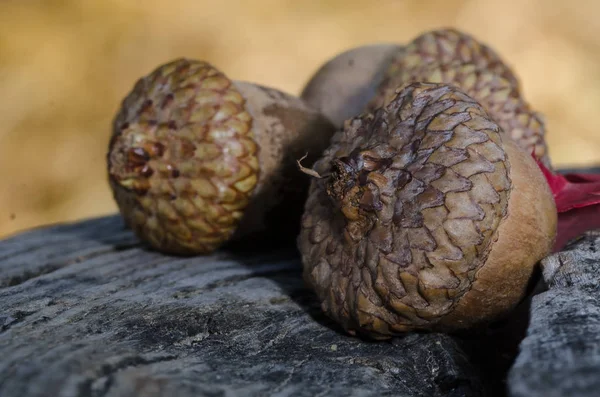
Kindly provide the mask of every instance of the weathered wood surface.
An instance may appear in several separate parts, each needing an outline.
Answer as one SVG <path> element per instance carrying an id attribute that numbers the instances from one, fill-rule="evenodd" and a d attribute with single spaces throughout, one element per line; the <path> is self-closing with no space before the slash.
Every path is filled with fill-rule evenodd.
<path id="1" fill-rule="evenodd" d="M 504 396 L 506 385 L 511 396 L 597 396 L 600 385 L 600 233 L 591 233 L 561 253 L 544 260 L 544 276 L 550 288 L 522 305 L 512 318 L 476 335 L 411 334 L 388 342 L 373 343 L 344 335 L 321 314 L 312 294 L 302 283 L 300 262 L 294 248 L 282 247 L 275 250 L 253 247 L 231 246 L 209 257 L 184 258 L 170 257 L 146 250 L 116 216 L 34 230 L 0 242 L 0 397 L 77 396 L 338 396 Z M 511 364 L 531 312 L 530 326 L 506 383 L 504 375 Z"/>
<path id="2" fill-rule="evenodd" d="M 572 242 L 561 252 L 545 259 L 542 263 L 544 279 L 548 286 L 548 290 L 533 297 L 531 307 L 531 318 L 526 338 L 521 343 L 520 352 L 509 374 L 509 386 L 510 394 L 515 397 L 592 397 L 600 396 L 600 231 L 587 233 L 581 238 Z"/>
<path id="3" fill-rule="evenodd" d="M 293 248 L 260 253 L 235 246 L 208 257 L 180 258 L 166 256 L 144 249 L 123 225 L 119 217 L 108 217 L 75 224 L 35 230 L 0 242 L 0 397 L 133 396 L 384 396 L 481 396 L 483 391 L 478 375 L 456 339 L 442 334 L 413 334 L 384 343 L 372 343 L 344 335 L 324 317 L 301 280 L 301 265 Z"/>

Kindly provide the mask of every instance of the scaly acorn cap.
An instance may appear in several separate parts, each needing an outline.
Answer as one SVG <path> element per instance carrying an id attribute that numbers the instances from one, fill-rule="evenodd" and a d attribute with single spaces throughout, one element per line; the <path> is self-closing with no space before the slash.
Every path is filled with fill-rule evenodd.
<path id="1" fill-rule="evenodd" d="M 543 117 L 524 100 L 518 80 L 511 70 L 502 60 L 494 50 L 465 33 L 452 29 L 439 29 L 422 34 L 413 40 L 394 56 L 389 65 L 377 94 L 366 109 L 373 110 L 387 103 L 406 85 L 417 82 L 452 84 L 478 101 L 505 132 L 522 147 L 550 166 Z"/>

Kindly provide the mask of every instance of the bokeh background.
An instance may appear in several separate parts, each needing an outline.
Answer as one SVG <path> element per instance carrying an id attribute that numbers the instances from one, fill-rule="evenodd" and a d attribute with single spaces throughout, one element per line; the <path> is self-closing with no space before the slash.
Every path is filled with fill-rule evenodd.
<path id="1" fill-rule="evenodd" d="M 208 60 L 233 78 L 261 83 L 297 94 L 314 71 L 330 57 L 353 46 L 377 42 L 406 42 L 428 29 L 454 26 L 493 46 L 519 74 L 527 100 L 546 116 L 551 157 L 556 166 L 580 166 L 600 163 L 600 135 L 597 131 L 600 113 L 600 2 L 596 0 L 301 0 L 235 0 L 0 0 L 0 237 L 43 224 L 114 213 L 116 209 L 105 176 L 105 156 L 113 114 L 137 78 L 175 57 L 184 56 Z"/>

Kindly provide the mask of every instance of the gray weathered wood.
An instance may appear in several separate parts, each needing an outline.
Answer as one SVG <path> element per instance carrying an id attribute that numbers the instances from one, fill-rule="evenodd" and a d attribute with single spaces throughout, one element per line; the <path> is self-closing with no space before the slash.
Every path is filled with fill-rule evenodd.
<path id="1" fill-rule="evenodd" d="M 544 279 L 548 285 L 548 290 L 533 297 L 531 308 L 531 319 L 527 334 L 520 347 L 520 352 L 510 372 L 508 380 L 510 395 L 517 397 L 555 397 L 572 396 L 591 397 L 600 395 L 600 231 L 587 233 L 580 239 L 574 241 L 561 252 L 547 258 L 542 262 Z"/>
<path id="2" fill-rule="evenodd" d="M 232 247 L 207 257 L 185 258 L 165 256 L 145 249 L 124 227 L 119 217 L 107 217 L 74 224 L 39 229 L 0 242 L 0 397 L 133 396 L 375 396 L 478 396 L 484 394 L 479 378 L 455 339 L 442 334 L 413 334 L 384 343 L 372 343 L 344 335 L 322 315 L 301 279 L 301 267 L 295 250 L 282 248 L 271 252 L 248 252 L 247 248 Z"/>

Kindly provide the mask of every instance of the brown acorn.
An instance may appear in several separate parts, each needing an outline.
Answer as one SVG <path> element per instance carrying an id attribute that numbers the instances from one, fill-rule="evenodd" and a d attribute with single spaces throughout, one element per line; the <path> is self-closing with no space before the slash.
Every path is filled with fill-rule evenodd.
<path id="1" fill-rule="evenodd" d="M 344 130 L 335 134 L 329 147 L 313 169 L 318 178 L 313 179 L 306 204 L 298 244 L 302 256 L 305 280 L 315 290 L 324 311 L 350 333 L 362 333 L 378 339 L 413 330 L 451 331 L 488 323 L 505 315 L 522 299 L 535 265 L 550 252 L 556 235 L 557 214 L 552 193 L 533 157 L 507 137 L 481 104 L 452 85 L 414 83 L 405 87 L 385 106 L 349 120 Z"/>
<path id="2" fill-rule="evenodd" d="M 349 119 L 363 112 L 372 100 L 386 75 L 387 70 L 397 54 L 402 50 L 401 46 L 393 44 L 375 44 L 354 48 L 340 54 L 320 67 L 303 89 L 300 97 L 319 110 L 330 119 L 332 123 L 338 127 L 342 127 L 345 120 Z"/>
<path id="3" fill-rule="evenodd" d="M 140 80 L 124 100 L 115 119 L 107 157 L 109 181 L 122 216 L 139 237 L 159 251 L 177 254 L 204 254 L 213 251 L 229 240 L 264 231 L 277 224 L 277 234 L 294 233 L 300 217 L 308 183 L 304 178 L 298 178 L 295 160 L 306 153 L 316 157 L 326 148 L 334 128 L 323 116 L 300 99 L 276 90 L 244 82 L 233 81 L 207 62 L 179 59 L 161 66 Z"/>
<path id="4" fill-rule="evenodd" d="M 545 140 L 545 129 L 542 116 L 531 108 L 524 99 L 517 78 L 494 50 L 465 33 L 452 29 L 441 29 L 424 33 L 403 47 L 390 45 L 360 47 L 338 55 L 316 72 L 304 89 L 302 96 L 308 103 L 318 108 L 339 127 L 351 112 L 353 116 L 375 109 L 390 101 L 398 90 L 411 83 L 418 82 L 443 83 L 454 85 L 478 101 L 505 132 L 523 148 L 550 166 L 547 146 Z M 341 81 L 350 81 L 357 78 L 359 88 L 340 90 Z M 369 76 L 372 80 L 367 84 L 362 76 Z M 365 70 L 376 70 L 378 73 L 365 73 Z M 354 65 L 363 65 L 360 69 Z"/>

